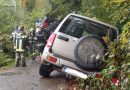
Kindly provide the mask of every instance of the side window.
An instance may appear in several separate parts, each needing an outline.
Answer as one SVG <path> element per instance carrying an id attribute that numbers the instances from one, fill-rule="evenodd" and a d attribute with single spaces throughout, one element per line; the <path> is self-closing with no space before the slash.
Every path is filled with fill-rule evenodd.
<path id="1" fill-rule="evenodd" d="M 89 34 L 85 29 L 82 34 L 82 36 L 84 36 L 88 34 Z"/>
<path id="2" fill-rule="evenodd" d="M 117 34 L 118 34 L 117 30 L 112 29 L 112 41 L 114 41 L 114 39 L 117 39 Z"/>
<path id="3" fill-rule="evenodd" d="M 68 26 L 69 27 L 72 20 L 72 18 L 68 18 L 64 23 L 60 29 L 60 32 L 66 33 L 67 31 Z"/>
<path id="4" fill-rule="evenodd" d="M 85 22 L 83 20 L 76 18 L 70 18 L 67 20 L 66 21 L 63 25 L 60 30 L 60 32 L 73 36 L 77 38 L 80 38 L 82 35 L 84 31 L 85 27 Z"/>
<path id="5" fill-rule="evenodd" d="M 84 26 L 77 24 L 75 24 L 72 29 L 71 34 L 73 36 L 79 38 L 81 37 L 84 29 Z"/>

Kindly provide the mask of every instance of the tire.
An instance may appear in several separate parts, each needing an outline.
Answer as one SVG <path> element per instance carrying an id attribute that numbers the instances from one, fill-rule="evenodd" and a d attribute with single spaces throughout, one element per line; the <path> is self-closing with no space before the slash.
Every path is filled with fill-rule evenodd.
<path id="1" fill-rule="evenodd" d="M 49 65 L 41 64 L 39 70 L 39 74 L 44 77 L 49 77 L 51 72 L 53 71 L 53 69 L 51 65 Z"/>
<path id="2" fill-rule="evenodd" d="M 75 63 L 77 66 L 85 70 L 95 70 L 93 71 L 101 70 L 103 68 L 103 64 L 100 59 L 105 53 L 107 50 L 107 46 L 104 40 L 98 36 L 89 34 L 85 36 L 81 38 L 80 38 L 76 45 L 74 49 L 74 55 L 76 60 Z"/>

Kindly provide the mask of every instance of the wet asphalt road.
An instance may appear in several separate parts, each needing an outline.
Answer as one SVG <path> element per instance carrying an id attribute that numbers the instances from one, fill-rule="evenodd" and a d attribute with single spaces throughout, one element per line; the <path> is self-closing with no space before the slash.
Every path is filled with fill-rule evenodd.
<path id="1" fill-rule="evenodd" d="M 14 67 L 6 71 L 2 72 L 0 72 L 0 90 L 66 90 L 65 86 L 67 85 L 65 77 L 66 76 L 62 73 L 60 73 L 56 71 L 53 71 L 51 74 L 51 78 L 44 78 L 39 75 L 38 70 L 40 65 L 39 63 L 35 61 L 35 62 L 28 61 L 27 66 L 28 67 Z"/>

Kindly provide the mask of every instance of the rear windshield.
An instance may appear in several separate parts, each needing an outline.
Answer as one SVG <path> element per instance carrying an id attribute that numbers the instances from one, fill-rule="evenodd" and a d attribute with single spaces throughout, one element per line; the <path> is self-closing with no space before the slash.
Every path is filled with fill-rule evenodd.
<path id="1" fill-rule="evenodd" d="M 77 38 L 79 38 L 85 35 L 89 34 L 93 34 L 101 37 L 105 37 L 108 36 L 110 40 L 114 40 L 115 39 L 117 34 L 116 34 L 115 30 L 107 26 L 91 21 L 81 18 L 74 16 L 70 16 L 64 23 L 60 29 L 60 32 L 73 36 Z M 114 35 L 112 34 L 113 32 L 114 34 Z"/>

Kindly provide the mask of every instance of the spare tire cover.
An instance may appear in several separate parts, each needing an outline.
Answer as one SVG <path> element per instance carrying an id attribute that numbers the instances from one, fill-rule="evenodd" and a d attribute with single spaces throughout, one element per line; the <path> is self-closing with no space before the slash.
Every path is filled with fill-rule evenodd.
<path id="1" fill-rule="evenodd" d="M 80 38 L 76 45 L 74 49 L 74 55 L 76 60 L 75 63 L 77 66 L 85 70 L 100 70 L 103 63 L 101 63 L 101 58 L 105 53 L 107 49 L 107 46 L 103 39 L 101 37 L 94 35 L 89 34 L 85 36 L 81 38 Z"/>

